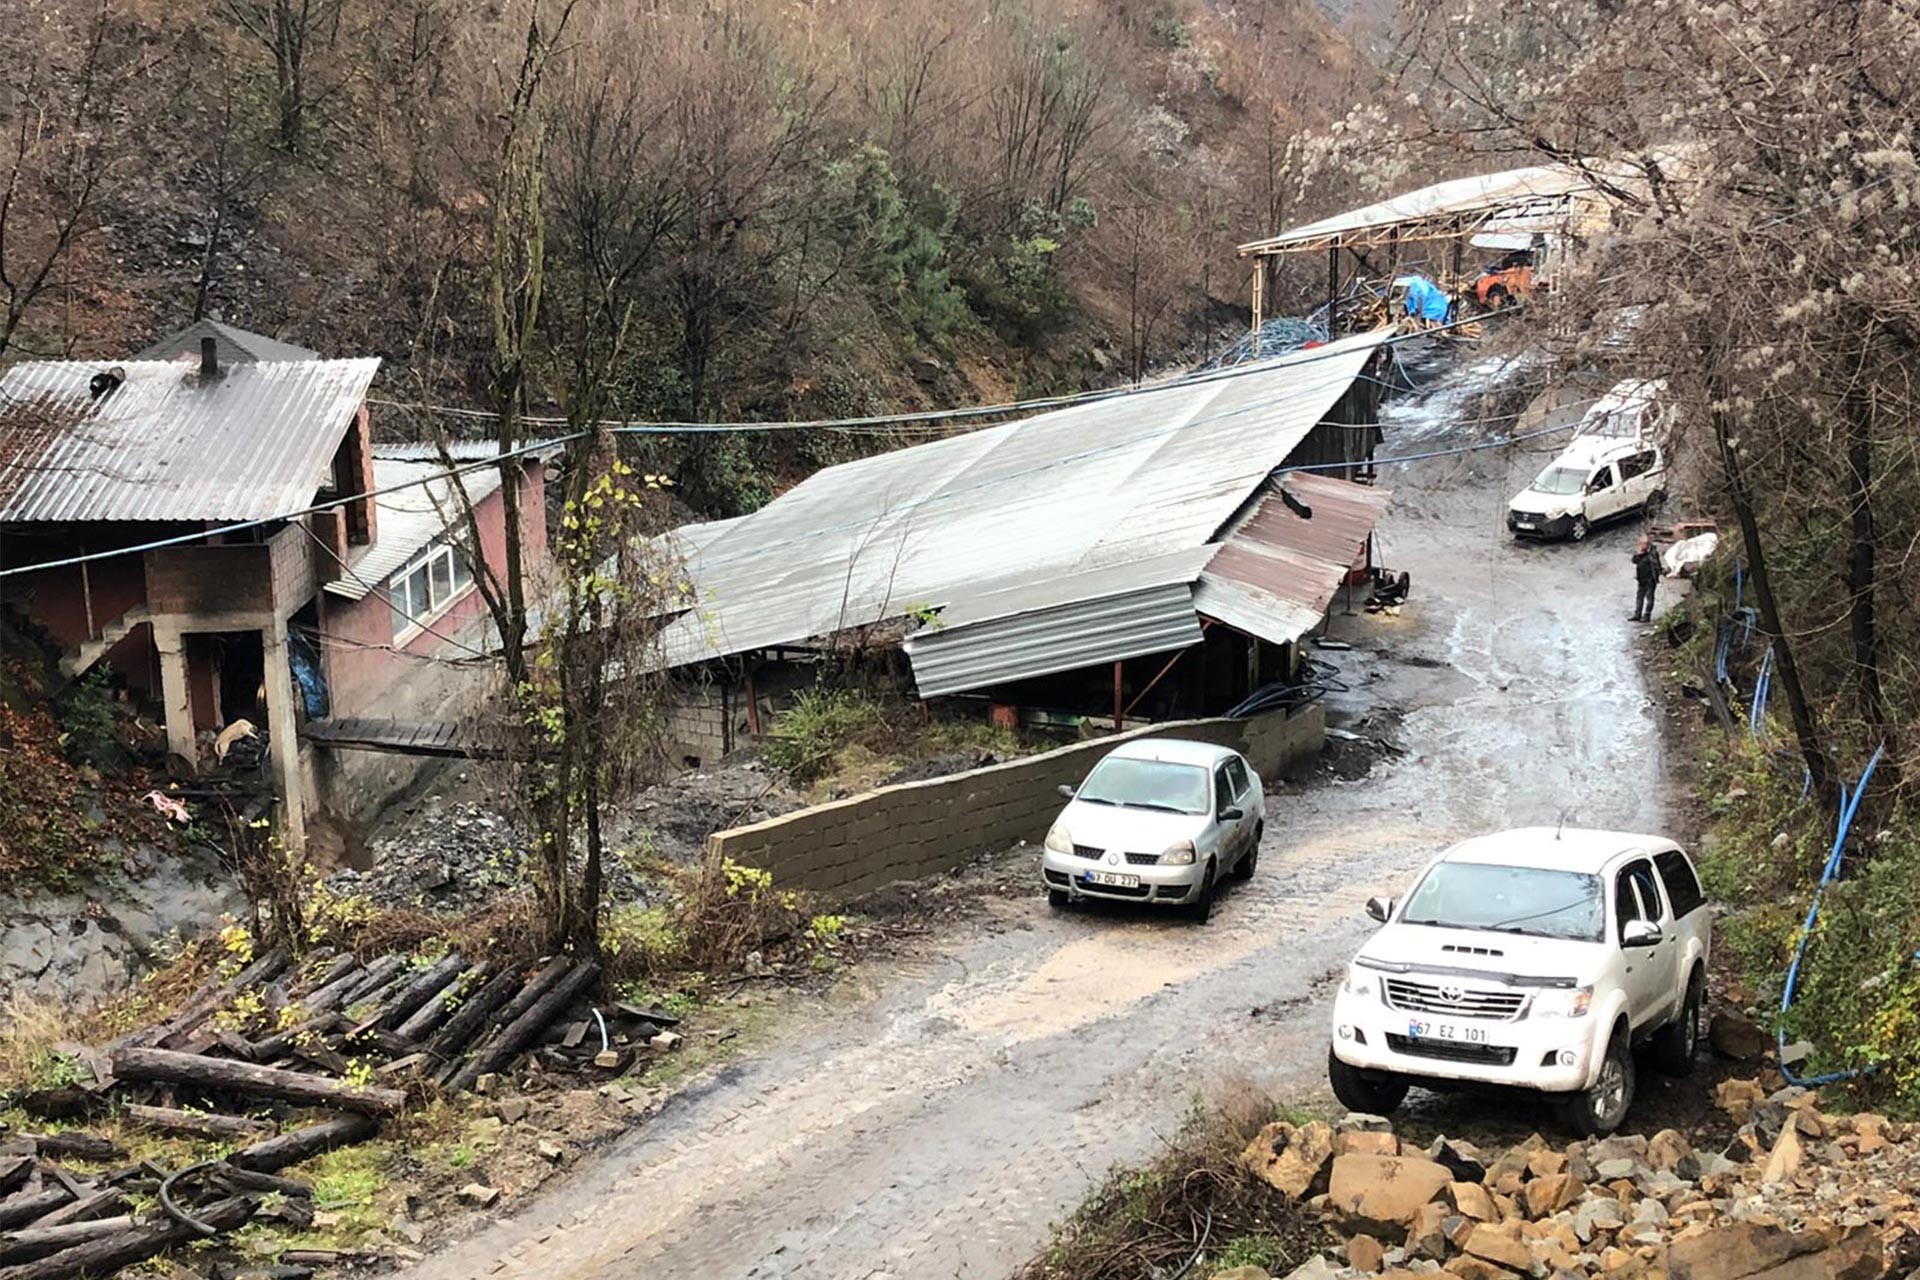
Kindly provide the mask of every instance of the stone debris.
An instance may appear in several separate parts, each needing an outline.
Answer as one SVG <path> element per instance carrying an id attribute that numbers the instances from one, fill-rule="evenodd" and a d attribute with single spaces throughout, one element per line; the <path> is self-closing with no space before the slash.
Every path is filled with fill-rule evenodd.
<path id="1" fill-rule="evenodd" d="M 1378 1124 L 1269 1124 L 1241 1156 L 1247 1169 L 1320 1216 L 1339 1244 L 1290 1273 L 1287 1280 L 1405 1280 L 1417 1276 L 1456 1280 L 1879 1280 L 1920 1248 L 1920 1126 L 1907 1127 L 1874 1114 L 1840 1115 L 1820 1111 L 1818 1095 L 1797 1087 L 1768 1092 L 1758 1081 L 1728 1080 L 1716 1089 L 1716 1101 L 1740 1126 L 1726 1151 L 1698 1150 L 1677 1130 L 1557 1145 L 1537 1135 L 1507 1151 L 1486 1152 L 1442 1137 L 1423 1152 L 1403 1146 Z M 1264 1270 L 1243 1268 L 1227 1273 L 1237 1280 L 1263 1280 Z"/>

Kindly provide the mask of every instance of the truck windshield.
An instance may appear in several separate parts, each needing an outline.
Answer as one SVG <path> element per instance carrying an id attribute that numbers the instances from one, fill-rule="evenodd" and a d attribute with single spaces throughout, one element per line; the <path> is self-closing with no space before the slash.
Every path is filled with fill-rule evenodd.
<path id="1" fill-rule="evenodd" d="M 1399 918 L 1404 923 L 1503 932 L 1584 941 L 1600 941 L 1604 936 L 1604 894 L 1599 876 L 1549 869 L 1445 861 L 1433 867 L 1409 896 Z"/>
<path id="2" fill-rule="evenodd" d="M 1090 803 L 1194 814 L 1210 812 L 1207 771 L 1199 766 L 1109 756 L 1096 767 L 1076 794 L 1076 800 Z"/>
<path id="3" fill-rule="evenodd" d="M 1583 470 L 1560 466 L 1550 466 L 1537 477 L 1531 487 L 1534 491 L 1557 496 L 1573 495 L 1582 492 L 1588 474 Z"/>

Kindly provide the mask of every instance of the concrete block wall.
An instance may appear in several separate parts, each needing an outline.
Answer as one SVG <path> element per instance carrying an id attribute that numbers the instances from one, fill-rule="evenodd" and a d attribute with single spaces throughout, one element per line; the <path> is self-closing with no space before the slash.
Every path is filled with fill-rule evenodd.
<path id="1" fill-rule="evenodd" d="M 1145 738 L 1174 737 L 1211 742 L 1240 750 L 1263 778 L 1275 777 L 1291 765 L 1318 752 L 1324 741 L 1324 710 L 1317 703 L 1291 713 L 1277 712 L 1243 721 L 1213 719 L 1156 725 L 938 779 L 894 785 L 709 836 L 708 855 L 770 870 L 778 884 L 847 899 L 897 881 L 948 870 L 979 854 L 1021 841 L 1038 842 L 1060 809 L 1059 785 L 1079 783 L 1101 758 L 1122 743 Z"/>
<path id="2" fill-rule="evenodd" d="M 743 697 L 733 696 L 719 683 L 706 683 L 677 691 L 667 713 L 664 747 L 671 765 L 692 768 L 712 766 L 747 737 L 747 714 Z"/>

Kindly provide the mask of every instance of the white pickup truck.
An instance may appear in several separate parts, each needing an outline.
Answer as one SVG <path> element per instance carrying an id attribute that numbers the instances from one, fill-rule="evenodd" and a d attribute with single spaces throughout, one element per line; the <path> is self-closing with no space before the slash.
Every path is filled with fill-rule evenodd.
<path id="1" fill-rule="evenodd" d="M 1634 1046 L 1650 1042 L 1659 1067 L 1676 1075 L 1690 1072 L 1699 1036 L 1710 952 L 1710 915 L 1694 867 L 1679 846 L 1661 837 L 1589 830 L 1533 828 L 1479 837 L 1447 849 L 1424 868 L 1403 901 L 1373 898 L 1367 912 L 1382 924 L 1353 962 L 1335 1002 L 1329 1072 L 1334 1091 L 1344 1106 L 1381 1115 L 1396 1109 L 1413 1083 L 1436 1089 L 1472 1083 L 1515 1086 L 1559 1095 L 1566 1125 L 1584 1135 L 1610 1132 L 1624 1120 L 1635 1090 Z"/>

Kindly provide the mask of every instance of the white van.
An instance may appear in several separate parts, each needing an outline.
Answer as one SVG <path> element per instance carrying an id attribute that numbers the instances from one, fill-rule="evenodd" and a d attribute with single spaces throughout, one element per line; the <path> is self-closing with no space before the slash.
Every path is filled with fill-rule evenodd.
<path id="1" fill-rule="evenodd" d="M 1656 444 L 1667 443 L 1677 413 L 1666 394 L 1667 382 L 1663 379 L 1626 379 L 1617 383 L 1588 407 L 1575 430 L 1575 438 L 1597 436 L 1620 441 L 1639 441 Z"/>
<path id="2" fill-rule="evenodd" d="M 1665 457 L 1659 445 L 1641 439 L 1597 436 L 1579 436 L 1510 503 L 1506 526 L 1516 537 L 1583 540 L 1595 525 L 1656 508 L 1664 501 L 1667 475 Z"/>

